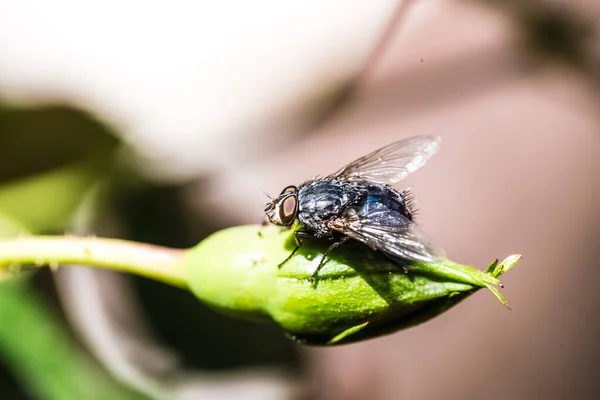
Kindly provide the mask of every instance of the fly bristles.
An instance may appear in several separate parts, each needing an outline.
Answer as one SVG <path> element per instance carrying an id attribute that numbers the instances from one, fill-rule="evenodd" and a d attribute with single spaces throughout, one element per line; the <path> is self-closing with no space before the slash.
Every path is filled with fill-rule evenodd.
<path id="1" fill-rule="evenodd" d="M 265 213 L 271 210 L 275 207 L 275 203 L 273 198 L 267 193 L 264 190 L 263 193 L 270 201 L 264 205 L 264 211 Z"/>
<path id="2" fill-rule="evenodd" d="M 411 188 L 408 188 L 401 192 L 402 198 L 404 202 L 404 205 L 406 212 L 410 218 L 411 221 L 416 222 L 417 217 L 416 198 Z"/>
<path id="3" fill-rule="evenodd" d="M 273 210 L 275 207 L 275 205 L 273 201 L 269 202 L 271 203 L 266 203 L 264 206 L 264 212 L 266 213 Z"/>
<path id="4" fill-rule="evenodd" d="M 320 179 L 321 179 L 320 176 L 317 175 L 304 181 L 299 187 L 303 187 L 311 184 L 315 182 Z"/>

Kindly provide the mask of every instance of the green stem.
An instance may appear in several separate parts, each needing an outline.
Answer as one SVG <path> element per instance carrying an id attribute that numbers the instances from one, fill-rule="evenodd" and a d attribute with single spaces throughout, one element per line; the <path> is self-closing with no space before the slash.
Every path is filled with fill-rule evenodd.
<path id="1" fill-rule="evenodd" d="M 62 264 L 76 264 L 97 267 L 130 273 L 160 281 L 182 288 L 187 287 L 185 276 L 184 260 L 187 254 L 186 250 L 176 249 L 122 240 L 91 237 L 59 236 L 38 236 L 34 237 L 24 237 L 7 240 L 0 240 L 0 267 L 13 267 L 21 265 L 34 265 L 40 267 L 46 265 L 55 268 Z"/>

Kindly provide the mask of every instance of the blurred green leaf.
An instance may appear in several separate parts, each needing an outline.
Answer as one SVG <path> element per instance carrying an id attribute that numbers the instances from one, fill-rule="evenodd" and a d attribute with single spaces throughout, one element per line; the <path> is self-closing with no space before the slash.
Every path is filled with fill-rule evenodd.
<path id="1" fill-rule="evenodd" d="M 123 400 L 145 399 L 145 397 L 119 384 L 97 365 L 85 357 L 81 351 L 74 344 L 74 340 L 67 335 L 64 328 L 55 318 L 39 296 L 27 284 L 27 280 L 18 277 L 0 283 L 0 350 L 23 385 L 35 398 L 52 400 L 93 399 L 104 400 L 108 399 Z"/>
<path id="2" fill-rule="evenodd" d="M 54 106 L 42 108 L 22 109 L 0 108 L 0 237 L 13 237 L 27 232 L 40 233 L 63 229 L 69 225 L 76 210 L 89 191 L 109 170 L 118 141 L 106 127 L 82 112 L 68 107 Z M 102 367 L 86 356 L 46 304 L 45 300 L 29 283 L 28 275 L 12 276 L 6 273 L 0 277 L 0 354 L 27 392 L 37 399 L 60 400 L 85 399 L 108 399 L 129 400 L 148 399 L 110 376 Z"/>
<path id="3" fill-rule="evenodd" d="M 4 212 L 0 211 L 0 238 L 5 237 L 12 237 L 17 236 L 25 232 L 25 228 L 21 224 Z"/>
<path id="4" fill-rule="evenodd" d="M 85 162 L 94 170 L 103 173 L 110 164 L 111 160 L 109 156 L 118 144 L 117 138 L 103 125 L 84 112 L 65 106 L 51 106 L 19 109 L 0 106 L 0 184 L 70 165 Z"/>
<path id="5" fill-rule="evenodd" d="M 66 227 L 71 220 L 74 213 L 87 191 L 98 178 L 88 169 L 84 165 L 78 164 L 56 169 L 48 172 L 20 179 L 0 186 L 0 212 L 21 223 L 26 230 L 38 232 L 45 232 Z"/>
<path id="6" fill-rule="evenodd" d="M 71 217 L 89 189 L 109 170 L 118 140 L 107 128 L 84 113 L 75 109 L 61 106 L 41 107 L 43 108 L 21 109 L 0 108 L 0 212 L 16 221 L 29 230 L 37 233 L 63 229 L 71 222 Z"/>

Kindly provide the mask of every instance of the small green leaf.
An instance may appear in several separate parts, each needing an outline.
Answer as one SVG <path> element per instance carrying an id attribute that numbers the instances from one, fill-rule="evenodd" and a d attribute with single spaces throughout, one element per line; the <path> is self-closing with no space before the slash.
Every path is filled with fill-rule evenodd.
<path id="1" fill-rule="evenodd" d="M 364 322 L 364 323 L 347 329 L 347 330 L 339 334 L 328 342 L 327 344 L 330 345 L 336 344 L 349 336 L 358 332 L 367 326 L 369 322 Z"/>

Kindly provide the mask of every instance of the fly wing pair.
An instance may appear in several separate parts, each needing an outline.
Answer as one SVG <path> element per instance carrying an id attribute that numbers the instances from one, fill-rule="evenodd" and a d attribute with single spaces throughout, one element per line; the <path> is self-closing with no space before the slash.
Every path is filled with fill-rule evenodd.
<path id="1" fill-rule="evenodd" d="M 425 262 L 432 262 L 444 258 L 444 252 L 413 222 L 396 211 L 376 209 L 373 213 L 353 220 L 344 220 L 340 219 L 332 221 L 330 227 L 351 238 L 359 241 L 390 256 L 412 261 Z M 326 178 L 350 182 L 371 182 L 381 184 L 393 184 L 405 178 L 425 164 L 437 151 L 441 142 L 441 138 L 432 136 L 419 136 L 398 141 L 377 150 L 352 162 Z"/>

